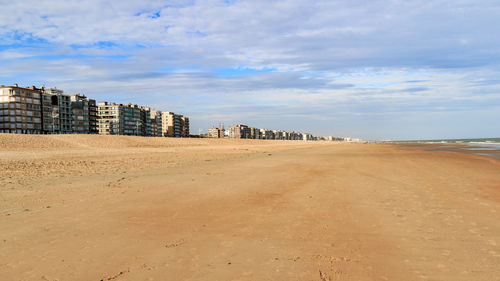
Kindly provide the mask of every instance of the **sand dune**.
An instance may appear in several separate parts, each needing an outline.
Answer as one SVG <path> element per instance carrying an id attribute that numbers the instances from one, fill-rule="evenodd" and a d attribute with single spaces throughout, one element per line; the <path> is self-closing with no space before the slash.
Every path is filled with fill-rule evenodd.
<path id="1" fill-rule="evenodd" d="M 0 134 L 0 280 L 500 280 L 500 161 L 483 157 L 453 152 L 426 151 L 416 148 L 377 144 L 338 144 L 314 142 L 256 141 L 151 138 L 106 136 L 29 136 Z"/>

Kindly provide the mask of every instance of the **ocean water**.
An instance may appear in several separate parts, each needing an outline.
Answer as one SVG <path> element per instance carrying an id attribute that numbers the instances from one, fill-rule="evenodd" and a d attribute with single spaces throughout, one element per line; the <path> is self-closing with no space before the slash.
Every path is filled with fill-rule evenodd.
<path id="1" fill-rule="evenodd" d="M 436 150 L 449 150 L 451 147 L 455 150 L 467 152 L 478 155 L 486 156 L 498 159 L 500 159 L 500 138 L 480 138 L 476 139 L 445 139 L 427 140 L 423 140 L 403 141 L 403 143 L 413 143 L 436 144 L 443 144 L 442 148 L 438 146 Z"/>
<path id="2" fill-rule="evenodd" d="M 403 141 L 406 142 L 411 142 L 430 143 L 447 143 L 454 144 L 452 143 L 463 144 L 485 144 L 500 145 L 500 138 L 478 138 L 476 139 L 444 139 L 424 140 L 415 140 Z"/>

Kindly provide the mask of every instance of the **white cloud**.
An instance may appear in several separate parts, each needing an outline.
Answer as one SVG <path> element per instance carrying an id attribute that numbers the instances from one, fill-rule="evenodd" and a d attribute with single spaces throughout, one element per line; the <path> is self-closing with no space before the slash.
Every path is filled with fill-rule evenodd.
<path id="1" fill-rule="evenodd" d="M 106 1 L 102 0 L 78 1 L 37 0 L 0 1 L 0 37 L 5 47 L 0 46 L 0 78 L 19 83 L 56 85 L 70 92 L 85 92 L 100 98 L 132 101 L 144 104 L 152 103 L 200 116 L 235 116 L 233 121 L 249 122 L 265 116 L 270 123 L 286 126 L 294 123 L 297 117 L 335 120 L 344 116 L 343 122 L 349 123 L 349 116 L 400 116 L 405 112 L 414 116 L 446 111 L 461 112 L 482 109 L 485 113 L 498 109 L 500 45 L 496 30 L 500 6 L 492 1 L 310 1 L 300 0 L 278 1 L 235 1 L 229 5 L 222 1 Z M 230 77 L 218 74 L 216 70 L 228 68 L 274 69 L 276 71 Z M 231 112 L 230 108 L 239 108 L 231 114 L 212 113 L 213 109 Z M 482 124 L 485 132 L 493 132 L 497 128 Z M 316 128 L 317 133 L 334 133 L 324 129 Z M 367 129 L 357 123 L 359 130 Z"/>

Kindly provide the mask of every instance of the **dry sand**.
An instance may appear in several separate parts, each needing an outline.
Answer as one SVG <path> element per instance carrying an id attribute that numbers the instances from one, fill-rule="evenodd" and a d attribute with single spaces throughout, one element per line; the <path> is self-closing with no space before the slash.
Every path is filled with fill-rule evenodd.
<path id="1" fill-rule="evenodd" d="M 485 157 L 446 151 L 426 151 L 422 149 L 383 144 L 338 144 L 305 142 L 178 139 L 100 136 L 28 136 L 0 134 L 0 280 L 500 280 L 500 161 Z"/>

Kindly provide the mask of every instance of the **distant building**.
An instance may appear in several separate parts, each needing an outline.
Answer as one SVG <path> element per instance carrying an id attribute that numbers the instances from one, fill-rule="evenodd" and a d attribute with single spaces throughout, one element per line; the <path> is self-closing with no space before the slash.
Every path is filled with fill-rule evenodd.
<path id="1" fill-rule="evenodd" d="M 344 141 L 344 138 L 343 137 L 327 136 L 325 139 L 329 141 Z"/>
<path id="2" fill-rule="evenodd" d="M 139 135 L 144 136 L 152 136 L 152 128 L 150 114 L 151 116 L 151 111 L 150 107 L 140 106 L 140 114 L 141 130 Z"/>
<path id="3" fill-rule="evenodd" d="M 72 118 L 72 129 L 73 133 L 82 134 L 90 134 L 90 118 L 89 101 L 85 95 L 75 94 L 70 97 L 71 102 Z"/>
<path id="4" fill-rule="evenodd" d="M 64 94 L 64 91 L 56 88 L 43 88 L 30 87 L 23 88 L 15 84 L 11 86 L 0 86 L 0 132 L 7 133 L 40 134 L 68 134 L 72 133 L 85 134 L 100 134 L 146 136 L 157 136 L 190 137 L 190 121 L 188 117 L 170 112 L 164 114 L 160 111 L 152 110 L 148 107 L 131 104 L 126 105 L 113 103 L 103 102 L 96 103 L 94 99 L 89 99 L 84 95 L 77 94 L 72 96 Z"/>
<path id="5" fill-rule="evenodd" d="M 302 133 L 295 132 L 291 132 L 290 135 L 290 140 L 302 140 L 303 138 Z"/>
<path id="6" fill-rule="evenodd" d="M 38 134 L 42 134 L 41 101 L 41 91 L 34 86 L 30 88 L 22 88 L 15 84 L 12 86 L 0 86 L 0 132 L 9 133 Z"/>
<path id="7" fill-rule="evenodd" d="M 266 139 L 269 140 L 274 139 L 274 135 L 272 130 L 266 129 L 260 129 L 260 134 L 262 137 L 262 139 Z"/>
<path id="8" fill-rule="evenodd" d="M 250 138 L 255 139 L 278 140 L 317 140 L 318 138 L 313 136 L 312 134 L 289 131 L 277 130 L 262 129 L 249 127 L 245 125 L 238 124 L 231 126 L 228 134 L 230 138 Z"/>
<path id="9" fill-rule="evenodd" d="M 283 131 L 279 130 L 273 130 L 274 135 L 274 139 L 277 140 L 283 140 L 284 138 L 284 136 Z"/>
<path id="10" fill-rule="evenodd" d="M 212 126 L 212 128 L 208 130 L 207 135 L 208 137 L 213 138 L 220 138 L 220 129 L 214 126 L 213 128 Z"/>
<path id="11" fill-rule="evenodd" d="M 72 132 L 80 134 L 94 134 L 98 133 L 97 124 L 97 105 L 95 100 L 89 99 L 84 95 L 79 94 L 75 94 L 70 97 L 71 102 L 72 118 Z"/>
<path id="12" fill-rule="evenodd" d="M 178 115 L 172 112 L 162 112 L 162 132 L 163 136 L 168 137 L 180 137 L 181 135 L 181 124 L 180 115 Z"/>
<path id="13" fill-rule="evenodd" d="M 189 118 L 182 115 L 180 115 L 180 125 L 181 131 L 180 136 L 183 137 L 189 137 L 190 135 L 190 131 Z"/>
<path id="14" fill-rule="evenodd" d="M 144 116 L 150 116 L 146 113 L 141 113 L 142 110 L 139 106 L 130 104 L 126 105 L 104 102 L 98 102 L 98 126 L 99 134 L 110 135 L 121 135 L 142 136 L 148 132 L 147 123 L 143 123 Z"/>
<path id="15" fill-rule="evenodd" d="M 92 99 L 88 99 L 89 113 L 89 133 L 92 134 L 98 134 L 97 119 L 97 114 L 98 110 L 96 100 Z"/>
<path id="16" fill-rule="evenodd" d="M 255 128 L 251 127 L 250 128 L 250 138 L 255 139 L 260 139 L 261 137 L 260 133 L 260 129 Z"/>
<path id="17" fill-rule="evenodd" d="M 229 136 L 230 138 L 243 139 L 250 139 L 251 137 L 251 130 L 248 126 L 240 124 L 236 124 L 238 125 L 232 125 L 229 130 Z"/>
<path id="18" fill-rule="evenodd" d="M 304 133 L 303 136 L 303 140 L 305 141 L 314 140 L 313 136 L 312 135 L 308 133 Z"/>
<path id="19" fill-rule="evenodd" d="M 189 118 L 185 116 L 171 112 L 162 112 L 162 135 L 168 137 L 190 137 L 190 127 Z"/>
<path id="20" fill-rule="evenodd" d="M 213 138 L 224 138 L 225 136 L 225 132 L 224 125 L 221 125 L 220 128 L 215 127 L 215 126 L 208 130 L 208 134 L 207 132 L 208 137 Z"/>
<path id="21" fill-rule="evenodd" d="M 52 88 L 47 88 L 41 87 L 42 99 L 43 134 L 69 134 L 73 133 L 72 125 L 73 121 L 71 104 L 71 100 L 70 96 L 64 94 L 63 90 Z"/>
<path id="22" fill-rule="evenodd" d="M 57 94 L 52 94 L 51 91 L 47 91 L 41 90 L 42 122 L 42 129 L 44 134 L 60 134 L 60 118 L 59 103 L 59 99 Z M 62 91 L 60 91 L 60 95 L 62 95 Z"/>
<path id="23" fill-rule="evenodd" d="M 98 112 L 97 116 L 98 126 L 98 130 L 99 134 L 106 135 L 120 135 L 122 131 L 120 127 L 124 127 L 119 123 L 123 123 L 120 120 L 120 112 L 119 105 L 113 103 L 103 102 L 98 102 Z"/>
<path id="24" fill-rule="evenodd" d="M 157 110 L 151 110 L 150 114 L 151 124 L 151 135 L 154 137 L 161 137 L 162 135 L 162 112 Z"/>

